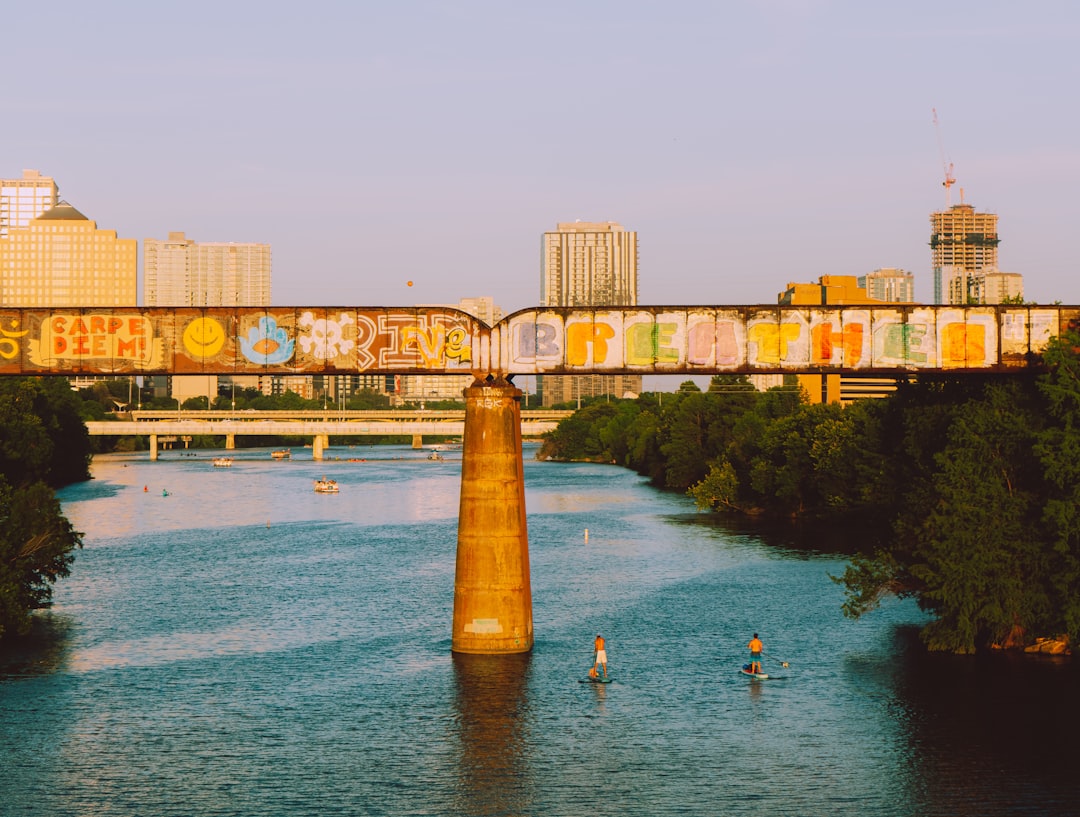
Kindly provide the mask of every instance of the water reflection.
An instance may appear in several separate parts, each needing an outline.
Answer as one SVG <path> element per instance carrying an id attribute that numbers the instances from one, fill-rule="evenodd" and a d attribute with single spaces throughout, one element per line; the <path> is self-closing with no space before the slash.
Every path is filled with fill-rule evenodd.
<path id="1" fill-rule="evenodd" d="M 459 729 L 460 748 L 456 792 L 458 803 L 456 813 L 482 815 L 525 814 L 530 812 L 533 789 L 525 748 L 530 743 L 530 723 L 526 690 L 532 653 L 513 655 L 471 655 L 454 653 L 453 658 L 454 680 L 454 707 Z"/>

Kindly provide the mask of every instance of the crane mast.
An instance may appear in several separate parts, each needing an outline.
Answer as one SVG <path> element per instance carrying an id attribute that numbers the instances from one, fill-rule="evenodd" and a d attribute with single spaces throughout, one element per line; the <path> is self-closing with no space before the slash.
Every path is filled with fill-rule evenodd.
<path id="1" fill-rule="evenodd" d="M 936 108 L 932 108 L 932 117 L 938 144 L 940 156 L 944 173 L 944 179 L 942 183 L 945 189 L 946 209 L 951 208 L 951 187 L 955 184 L 956 180 L 953 174 L 953 164 L 947 161 L 942 138 Z"/>

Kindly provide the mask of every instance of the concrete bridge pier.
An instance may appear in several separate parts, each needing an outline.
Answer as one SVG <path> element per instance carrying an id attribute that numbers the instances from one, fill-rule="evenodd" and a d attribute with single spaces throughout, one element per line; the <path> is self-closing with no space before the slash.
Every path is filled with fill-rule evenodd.
<path id="1" fill-rule="evenodd" d="M 328 448 L 328 435 L 317 434 L 313 436 L 312 452 L 313 460 L 320 461 L 324 459 L 324 453 L 327 446 Z"/>
<path id="2" fill-rule="evenodd" d="M 459 520 L 452 632 L 452 652 L 481 654 L 505 654 L 529 652 L 534 644 L 521 437 L 520 404 L 522 392 L 501 378 L 493 381 L 477 380 L 463 392 L 466 403 L 463 438 Z"/>
<path id="3" fill-rule="evenodd" d="M 412 437 L 412 449 L 417 450 L 423 448 L 422 434 L 414 434 Z"/>
<path id="4" fill-rule="evenodd" d="M 226 450 L 234 450 L 236 446 L 235 443 L 235 434 L 226 434 L 225 447 Z"/>
<path id="5" fill-rule="evenodd" d="M 158 435 L 154 434 L 149 435 L 150 460 L 155 462 L 158 458 Z"/>

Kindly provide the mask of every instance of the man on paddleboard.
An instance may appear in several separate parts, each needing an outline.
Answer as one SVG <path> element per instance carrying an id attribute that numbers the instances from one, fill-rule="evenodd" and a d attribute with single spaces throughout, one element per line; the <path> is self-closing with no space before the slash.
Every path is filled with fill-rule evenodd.
<path id="1" fill-rule="evenodd" d="M 598 633 L 594 642 L 595 656 L 594 665 L 590 673 L 591 677 L 596 677 L 597 673 L 597 667 L 601 666 L 605 679 L 607 676 L 607 670 L 606 666 L 607 662 L 605 644 L 604 638 Z"/>
<path id="2" fill-rule="evenodd" d="M 761 657 L 763 650 L 763 643 L 759 638 L 757 633 L 753 633 L 753 637 L 747 645 L 750 652 L 750 671 L 753 673 L 761 673 Z"/>

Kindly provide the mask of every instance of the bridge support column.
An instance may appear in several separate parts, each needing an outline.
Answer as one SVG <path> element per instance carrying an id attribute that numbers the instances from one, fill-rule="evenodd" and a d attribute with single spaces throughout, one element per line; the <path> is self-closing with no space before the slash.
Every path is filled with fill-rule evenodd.
<path id="1" fill-rule="evenodd" d="M 154 434 L 149 435 L 150 457 L 150 461 L 156 461 L 158 458 L 158 435 Z"/>
<path id="2" fill-rule="evenodd" d="M 226 450 L 234 450 L 236 446 L 235 445 L 235 434 L 226 434 L 225 447 Z"/>
<path id="3" fill-rule="evenodd" d="M 324 451 L 328 444 L 328 435 L 315 434 L 313 438 L 312 450 L 313 454 L 313 460 L 318 460 L 320 461 L 324 459 Z"/>
<path id="4" fill-rule="evenodd" d="M 412 449 L 423 449 L 422 435 L 420 434 L 414 434 L 412 437 Z"/>
<path id="5" fill-rule="evenodd" d="M 463 440 L 459 519 L 451 651 L 462 653 L 501 654 L 529 652 L 533 646 L 533 626 L 521 439 L 520 403 L 522 392 L 501 378 L 489 384 L 478 380 L 463 391 L 466 403 Z"/>

